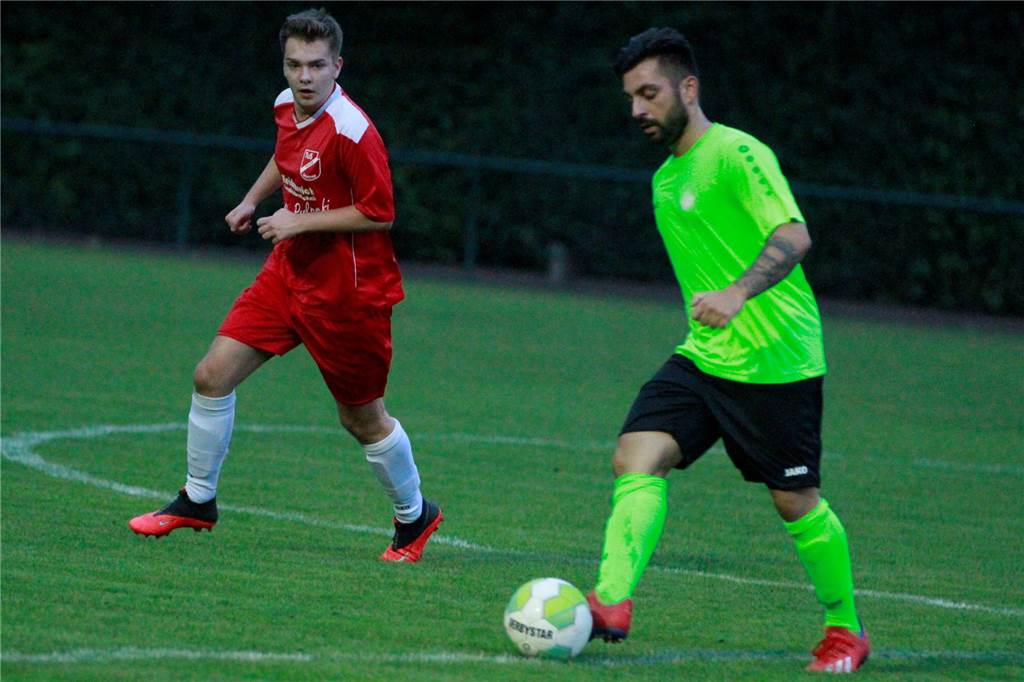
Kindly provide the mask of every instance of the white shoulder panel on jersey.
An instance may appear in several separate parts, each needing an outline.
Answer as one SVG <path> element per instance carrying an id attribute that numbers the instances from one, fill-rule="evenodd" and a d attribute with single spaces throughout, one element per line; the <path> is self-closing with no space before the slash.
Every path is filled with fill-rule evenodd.
<path id="1" fill-rule="evenodd" d="M 328 106 L 327 111 L 333 119 L 337 133 L 346 137 L 357 144 L 370 125 L 368 120 L 359 109 L 354 106 L 345 96 L 339 96 Z"/>
<path id="2" fill-rule="evenodd" d="M 290 88 L 285 88 L 277 97 L 274 104 L 275 108 L 283 104 L 288 103 L 294 103 L 294 96 Z"/>

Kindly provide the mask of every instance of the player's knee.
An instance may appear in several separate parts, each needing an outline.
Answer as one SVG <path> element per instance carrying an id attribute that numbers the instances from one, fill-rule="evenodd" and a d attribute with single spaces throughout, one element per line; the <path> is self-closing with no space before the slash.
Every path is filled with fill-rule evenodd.
<path id="1" fill-rule="evenodd" d="M 386 435 L 381 435 L 382 431 L 379 427 L 369 425 L 363 422 L 355 421 L 347 422 L 343 420 L 342 425 L 359 443 L 366 445 L 378 442 L 384 439 Z"/>
<path id="2" fill-rule="evenodd" d="M 781 518 L 789 523 L 801 518 L 817 505 L 820 501 L 818 488 L 806 488 L 793 491 L 786 491 L 770 489 L 773 502 Z"/>
<path id="3" fill-rule="evenodd" d="M 201 395 L 211 397 L 219 397 L 230 393 L 230 389 L 225 391 L 221 373 L 217 369 L 216 364 L 208 358 L 205 358 L 198 363 L 194 371 L 193 378 L 193 384 L 195 392 Z"/>
<path id="4" fill-rule="evenodd" d="M 629 471 L 629 458 L 625 451 L 621 448 L 617 448 L 612 458 L 611 463 L 613 473 L 616 478 Z"/>
<path id="5" fill-rule="evenodd" d="M 361 422 L 350 415 L 340 412 L 339 417 L 341 425 L 354 437 L 360 442 L 364 442 L 365 432 L 365 428 Z"/>
<path id="6" fill-rule="evenodd" d="M 645 457 L 635 449 L 624 447 L 620 444 L 612 458 L 612 470 L 616 478 L 626 473 L 656 473 L 649 465 L 649 457 Z"/>
<path id="7" fill-rule="evenodd" d="M 376 415 L 368 416 L 339 410 L 339 417 L 342 425 L 356 440 L 365 445 L 375 443 L 385 439 L 390 434 L 394 427 L 394 423 L 390 418 L 384 419 Z"/>
<path id="8" fill-rule="evenodd" d="M 665 477 L 680 461 L 680 450 L 671 436 L 663 433 L 628 433 L 620 436 L 616 450 L 612 460 L 612 468 L 615 476 L 618 477 L 626 473 L 642 473 Z"/>

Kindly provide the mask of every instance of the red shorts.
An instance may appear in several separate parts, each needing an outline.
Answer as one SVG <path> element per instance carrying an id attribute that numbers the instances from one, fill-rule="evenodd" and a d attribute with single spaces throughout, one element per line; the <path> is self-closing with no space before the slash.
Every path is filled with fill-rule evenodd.
<path id="1" fill-rule="evenodd" d="M 254 348 L 277 355 L 283 355 L 302 343 L 311 355 L 336 401 L 345 405 L 364 405 L 384 395 L 392 357 L 391 307 L 354 310 L 326 311 L 301 304 L 277 274 L 263 269 L 252 284 L 236 300 L 218 331 L 218 335 L 229 337 Z"/>

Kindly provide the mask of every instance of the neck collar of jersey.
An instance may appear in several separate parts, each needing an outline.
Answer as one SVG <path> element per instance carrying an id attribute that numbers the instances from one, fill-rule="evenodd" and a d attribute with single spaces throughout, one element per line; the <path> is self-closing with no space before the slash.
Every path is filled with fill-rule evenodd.
<path id="1" fill-rule="evenodd" d="M 673 151 L 671 157 L 673 159 L 681 159 L 691 155 L 710 137 L 717 131 L 719 124 L 712 121 L 709 126 L 693 144 L 681 155 L 676 155 Z"/>
<path id="2" fill-rule="evenodd" d="M 293 118 L 297 129 L 302 129 L 314 123 L 323 113 L 329 106 L 342 96 L 342 90 L 336 82 L 334 90 L 317 111 L 313 114 L 301 122 L 295 119 L 294 109 L 293 112 Z"/>

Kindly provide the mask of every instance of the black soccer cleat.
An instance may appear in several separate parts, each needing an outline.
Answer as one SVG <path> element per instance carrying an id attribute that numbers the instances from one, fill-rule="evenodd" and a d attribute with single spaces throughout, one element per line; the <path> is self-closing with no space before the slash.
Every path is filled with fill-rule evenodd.
<path id="1" fill-rule="evenodd" d="M 130 520 L 128 524 L 131 530 L 140 535 L 161 537 L 178 528 L 189 527 L 199 532 L 203 529 L 211 530 L 219 518 L 215 498 L 203 503 L 192 502 L 188 497 L 183 487 L 175 499 L 160 510 L 138 516 Z"/>
<path id="2" fill-rule="evenodd" d="M 395 530 L 392 542 L 380 557 L 381 560 L 399 562 L 417 562 L 421 557 L 425 546 L 429 538 L 442 522 L 444 517 L 438 505 L 424 498 L 422 514 L 415 522 L 406 524 L 393 519 Z"/>

